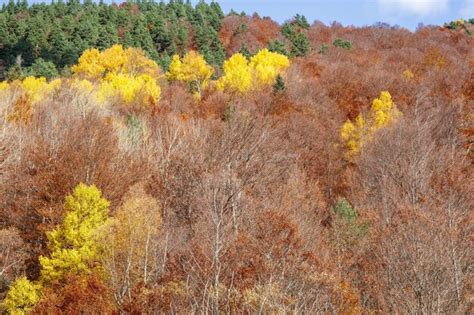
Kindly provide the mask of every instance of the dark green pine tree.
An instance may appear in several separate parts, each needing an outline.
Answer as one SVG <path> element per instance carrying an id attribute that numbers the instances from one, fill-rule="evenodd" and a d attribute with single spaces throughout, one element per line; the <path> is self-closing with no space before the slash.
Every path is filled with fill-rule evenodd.
<path id="1" fill-rule="evenodd" d="M 119 43 L 119 38 L 117 30 L 117 26 L 111 22 L 109 22 L 99 28 L 99 32 L 97 42 L 97 48 L 101 50 L 108 48 L 115 44 Z"/>
<path id="2" fill-rule="evenodd" d="M 64 0 L 57 0 L 57 1 L 54 6 L 56 15 L 56 17 L 61 18 L 65 16 L 67 12 L 67 8 L 65 3 Z"/>
<path id="3" fill-rule="evenodd" d="M 283 92 L 286 89 L 283 77 L 280 75 L 279 74 L 276 78 L 275 82 L 273 86 L 273 93 L 275 94 L 279 94 Z"/>
<path id="4" fill-rule="evenodd" d="M 311 45 L 308 38 L 306 34 L 302 33 L 297 33 L 293 39 L 292 40 L 293 48 L 292 46 L 292 51 L 291 51 L 293 56 L 304 56 L 308 54 L 308 53 L 311 49 Z"/>
<path id="5" fill-rule="evenodd" d="M 150 32 L 152 37 L 155 49 L 160 53 L 167 52 L 168 52 L 170 47 L 172 43 L 172 39 L 169 33 L 165 28 L 163 20 L 160 18 L 161 19 L 157 19 L 152 27 Z"/>
<path id="6" fill-rule="evenodd" d="M 66 5 L 67 9 L 67 14 L 74 16 L 75 16 L 80 12 L 81 8 L 80 0 L 68 0 Z"/>
<path id="7" fill-rule="evenodd" d="M 26 37 L 26 41 L 31 45 L 34 58 L 39 58 L 42 50 L 46 48 L 47 46 L 46 30 L 49 26 L 43 17 L 43 13 L 41 12 L 28 20 L 28 29 Z"/>
<path id="8" fill-rule="evenodd" d="M 300 27 L 301 28 L 307 30 L 311 27 L 310 26 L 305 16 L 304 15 L 296 14 L 296 16 L 294 18 L 294 23 Z"/>
<path id="9" fill-rule="evenodd" d="M 16 12 L 15 13 L 16 8 L 15 1 L 13 0 L 9 0 L 7 5 L 6 6 L 6 10 L 10 15 L 14 15 Z"/>
<path id="10" fill-rule="evenodd" d="M 287 49 L 285 45 L 285 44 L 278 40 L 274 40 L 274 41 L 269 42 L 268 47 L 269 51 L 274 52 L 288 56 L 290 56 L 290 54 Z"/>
<path id="11" fill-rule="evenodd" d="M 71 15 L 67 15 L 62 19 L 61 23 L 61 27 L 66 37 L 66 39 L 71 40 L 72 40 L 75 30 L 76 26 L 76 22 L 72 16 Z"/>
<path id="12" fill-rule="evenodd" d="M 46 61 L 41 58 L 39 58 L 35 60 L 35 61 L 31 66 L 25 69 L 24 70 L 24 75 L 40 77 L 44 77 L 48 80 L 50 80 L 58 76 L 58 72 L 54 63 L 50 61 Z"/>
<path id="13" fill-rule="evenodd" d="M 244 44 L 239 51 L 239 53 L 240 53 L 246 57 L 246 59 L 250 61 L 250 60 L 252 56 L 252 54 L 246 45 Z"/>
<path id="14" fill-rule="evenodd" d="M 55 21 L 52 26 L 52 30 L 48 39 L 49 49 L 46 58 L 54 62 L 58 68 L 62 68 L 67 64 L 64 59 L 67 51 L 68 46 L 68 42 L 65 34 L 61 28 L 58 21 Z"/>
<path id="15" fill-rule="evenodd" d="M 132 40 L 133 41 L 132 46 L 135 47 L 139 47 L 143 49 L 153 59 L 157 60 L 158 56 L 157 52 L 154 46 L 153 40 L 147 27 L 146 18 L 141 14 L 136 21 L 131 32 Z"/>
<path id="16" fill-rule="evenodd" d="M 81 52 L 87 49 L 92 47 L 96 47 L 99 35 L 99 29 L 98 31 L 99 26 L 95 23 L 91 16 L 84 15 L 79 22 L 73 34 L 73 42 L 76 46 Z"/>
<path id="17" fill-rule="evenodd" d="M 184 26 L 179 26 L 177 31 L 176 42 L 178 49 L 181 52 L 179 53 L 183 53 L 187 50 L 188 44 L 188 29 Z"/>
<path id="18" fill-rule="evenodd" d="M 15 41 L 13 36 L 10 33 L 8 26 L 6 13 L 0 13 L 0 42 L 4 45 L 12 44 Z"/>

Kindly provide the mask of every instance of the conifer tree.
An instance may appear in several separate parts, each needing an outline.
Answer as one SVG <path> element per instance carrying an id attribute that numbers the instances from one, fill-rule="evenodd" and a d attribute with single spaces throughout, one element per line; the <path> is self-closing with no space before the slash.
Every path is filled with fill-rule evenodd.
<path id="1" fill-rule="evenodd" d="M 278 74 L 276 78 L 275 82 L 273 86 L 273 93 L 276 94 L 280 93 L 286 89 L 283 77 L 279 74 Z"/>
<path id="2" fill-rule="evenodd" d="M 68 273 L 73 273 L 88 272 L 91 266 L 99 253 L 96 238 L 97 229 L 106 223 L 108 216 L 110 202 L 102 197 L 100 190 L 94 186 L 89 186 L 81 183 L 74 190 L 73 194 L 66 197 L 66 201 L 64 206 L 65 212 L 63 223 L 47 234 L 48 238 L 48 246 L 50 253 L 49 257 L 42 256 L 39 258 L 41 266 L 41 278 L 43 282 L 47 283 L 53 280 L 58 279 Z"/>
<path id="3" fill-rule="evenodd" d="M 8 292 L 4 300 L 0 305 L 6 310 L 7 314 L 18 315 L 23 314 L 27 314 L 34 306 L 38 302 L 40 298 L 40 286 L 31 282 L 25 277 L 20 277 L 12 283 Z"/>

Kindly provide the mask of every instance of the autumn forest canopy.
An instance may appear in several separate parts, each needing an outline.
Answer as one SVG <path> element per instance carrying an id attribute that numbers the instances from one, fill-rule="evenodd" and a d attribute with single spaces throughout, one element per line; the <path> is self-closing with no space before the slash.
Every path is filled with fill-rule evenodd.
<path id="1" fill-rule="evenodd" d="M 383 23 L 363 27 L 343 26 L 337 22 L 327 25 L 299 14 L 280 24 L 267 17 L 232 11 L 225 14 L 217 2 L 162 1 L 145 0 L 113 3 L 74 0 L 29 4 L 24 0 L 4 2 L 0 11 L 0 313 L 10 314 L 262 314 L 466 314 L 474 312 L 474 185 L 473 176 L 474 110 L 474 20 L 439 21 L 441 26 L 425 26 L 413 31 Z"/>

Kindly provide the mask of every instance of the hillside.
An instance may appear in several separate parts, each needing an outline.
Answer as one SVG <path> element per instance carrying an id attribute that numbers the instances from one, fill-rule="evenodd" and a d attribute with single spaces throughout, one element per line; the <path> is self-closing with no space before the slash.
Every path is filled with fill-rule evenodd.
<path id="1" fill-rule="evenodd" d="M 73 0 L 31 5 L 23 1 L 5 3 L 0 10 L 0 302 L 0 311 L 9 314 L 117 314 L 207 313 L 396 314 L 466 314 L 474 312 L 473 294 L 474 230 L 473 194 L 474 20 L 457 20 L 441 26 L 419 27 L 415 32 L 381 23 L 363 28 L 309 21 L 299 14 L 280 24 L 267 17 L 233 12 L 225 15 L 218 3 L 131 1 L 119 5 Z"/>

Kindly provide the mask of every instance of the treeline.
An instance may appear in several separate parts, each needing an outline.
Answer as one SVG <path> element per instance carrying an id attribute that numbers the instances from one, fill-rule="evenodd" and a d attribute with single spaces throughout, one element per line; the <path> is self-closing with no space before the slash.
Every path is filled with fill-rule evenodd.
<path id="1" fill-rule="evenodd" d="M 2 5 L 0 13 L 0 41 L 3 45 L 0 54 L 0 59 L 4 59 L 8 79 L 12 80 L 20 77 L 19 65 L 24 68 L 32 67 L 41 68 L 50 75 L 65 68 L 76 63 L 83 51 L 93 47 L 101 49 L 108 48 L 115 44 L 121 44 L 127 47 L 140 47 L 153 59 L 166 69 L 170 62 L 170 57 L 175 54 L 182 54 L 190 49 L 198 50 L 211 65 L 221 66 L 226 55 L 218 36 L 224 15 L 218 3 L 199 2 L 195 7 L 188 1 L 173 0 L 168 2 L 142 1 L 125 2 L 119 5 L 101 2 L 72 0 L 68 1 L 53 1 L 49 4 L 35 3 L 29 6 L 26 0 L 16 1 L 12 0 Z M 42 72 L 30 68 L 34 73 L 43 74 Z M 43 62 L 50 62 L 46 67 Z"/>

